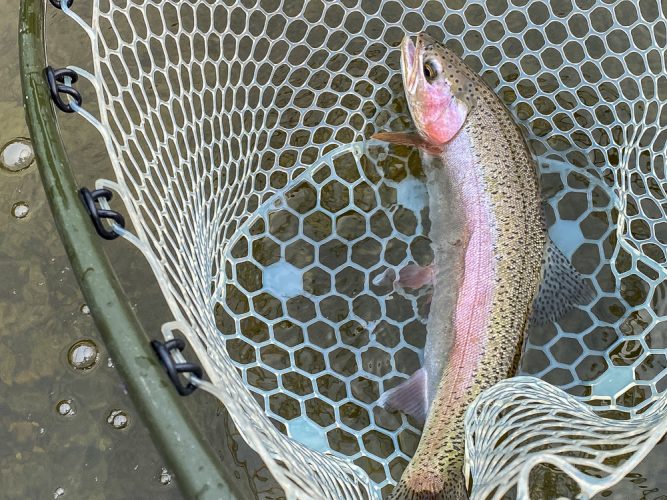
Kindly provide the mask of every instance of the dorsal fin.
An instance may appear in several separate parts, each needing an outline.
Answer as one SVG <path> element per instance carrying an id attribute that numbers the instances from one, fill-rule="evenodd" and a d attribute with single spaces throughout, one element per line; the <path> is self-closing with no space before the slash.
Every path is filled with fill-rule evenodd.
<path id="1" fill-rule="evenodd" d="M 594 292 L 588 281 L 575 269 L 567 258 L 555 244 L 549 239 L 545 250 L 543 266 L 543 278 L 534 302 L 531 319 L 531 323 L 540 324 L 558 320 L 576 304 L 585 304 L 591 300 Z"/>

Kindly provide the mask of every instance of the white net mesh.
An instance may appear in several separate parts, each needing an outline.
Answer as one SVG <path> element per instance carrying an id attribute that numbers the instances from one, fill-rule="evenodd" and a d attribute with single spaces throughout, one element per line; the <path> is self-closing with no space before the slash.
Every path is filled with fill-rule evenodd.
<path id="1" fill-rule="evenodd" d="M 576 481 L 581 490 L 578 498 L 587 499 L 609 487 L 629 472 L 662 437 L 667 429 L 665 414 L 667 402 L 664 398 L 645 413 L 629 420 L 614 420 L 602 418 L 592 408 L 546 382 L 530 377 L 516 377 L 501 382 L 477 399 L 469 409 L 466 421 L 466 457 L 467 473 L 473 480 L 471 498 L 504 498 L 517 487 L 516 498 L 529 499 L 530 474 L 544 474 L 546 465 L 553 466 Z M 533 484 L 540 485 L 540 480 L 534 477 Z"/>
<path id="2" fill-rule="evenodd" d="M 343 498 L 386 493 L 399 478 L 418 442 L 420 429 L 406 417 L 386 412 L 376 405 L 379 395 L 420 366 L 429 295 L 393 289 L 377 277 L 412 262 L 426 266 L 432 258 L 428 245 L 428 202 L 416 152 L 362 143 L 376 130 L 410 128 L 400 77 L 398 44 L 403 36 L 425 30 L 443 40 L 491 85 L 510 108 L 540 160 L 552 236 L 580 270 L 592 278 L 598 296 L 589 306 L 578 308 L 557 323 L 531 331 L 522 370 L 557 385 L 604 415 L 635 419 L 664 390 L 667 338 L 664 334 L 664 263 L 667 259 L 665 211 L 665 11 L 660 1 L 446 1 L 95 0 L 90 25 L 65 8 L 91 35 L 96 86 L 101 116 L 98 124 L 112 159 L 116 182 L 99 182 L 120 192 L 137 235 L 125 234 L 146 253 L 177 321 L 171 325 L 189 338 L 212 383 L 204 386 L 222 400 L 247 442 L 258 452 L 289 496 Z M 576 447 L 580 436 L 540 430 L 539 424 L 574 417 L 595 427 L 612 425 L 572 397 L 544 383 L 505 383 L 485 393 L 469 414 L 468 453 L 476 492 L 483 497 L 499 484 L 515 486 L 524 464 L 550 459 L 541 445 Z M 602 439 L 623 444 L 636 460 L 653 444 L 644 431 L 629 435 L 621 421 Z M 527 422 L 512 412 L 531 397 L 531 433 L 520 450 L 506 447 L 505 433 L 523 432 Z M 572 460 L 585 493 L 592 492 L 583 475 L 590 463 Z M 613 463 L 590 473 L 606 476 L 601 488 L 614 482 Z"/>

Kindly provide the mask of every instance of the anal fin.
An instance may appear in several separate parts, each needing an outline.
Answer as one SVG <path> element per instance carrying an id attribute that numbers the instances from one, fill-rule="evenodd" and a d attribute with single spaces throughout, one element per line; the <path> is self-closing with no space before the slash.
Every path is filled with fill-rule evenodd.
<path id="1" fill-rule="evenodd" d="M 594 291 L 590 284 L 572 265 L 568 259 L 554 243 L 549 238 L 545 252 L 543 267 L 543 278 L 534 302 L 531 319 L 531 324 L 542 324 L 552 321 L 557 321 L 575 305 L 588 303 L 593 297 Z"/>
<path id="2" fill-rule="evenodd" d="M 427 383 L 427 376 L 425 368 L 422 367 L 415 372 L 406 380 L 394 388 L 382 394 L 378 402 L 380 406 L 388 410 L 397 410 L 412 416 L 421 422 L 425 422 L 428 409 L 427 394 L 426 395 Z"/>

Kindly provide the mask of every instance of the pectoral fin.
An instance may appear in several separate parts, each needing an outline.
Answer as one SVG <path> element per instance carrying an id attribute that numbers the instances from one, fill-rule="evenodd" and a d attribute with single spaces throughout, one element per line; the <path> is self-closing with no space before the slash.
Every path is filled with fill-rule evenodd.
<path id="1" fill-rule="evenodd" d="M 436 147 L 435 145 L 427 141 L 416 132 L 380 132 L 373 134 L 372 138 L 389 143 L 416 147 L 426 151 L 432 154 L 438 154 L 441 152 L 441 148 Z"/>
<path id="2" fill-rule="evenodd" d="M 383 394 L 377 403 L 382 407 L 389 410 L 397 410 L 412 416 L 421 422 L 425 422 L 428 408 L 426 392 L 427 383 L 427 376 L 425 368 L 421 368 L 415 372 L 405 381 L 399 385 Z"/>
<path id="3" fill-rule="evenodd" d="M 542 324 L 560 319 L 566 313 L 576 304 L 585 304 L 593 298 L 594 291 L 589 283 L 572 265 L 567 258 L 552 241 L 548 240 L 543 263 L 543 278 L 534 302 L 531 320 L 532 324 Z"/>

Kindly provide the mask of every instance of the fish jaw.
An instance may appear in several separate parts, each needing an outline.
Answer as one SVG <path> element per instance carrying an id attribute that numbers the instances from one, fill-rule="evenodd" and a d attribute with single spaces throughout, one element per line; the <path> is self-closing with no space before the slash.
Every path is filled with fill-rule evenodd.
<path id="1" fill-rule="evenodd" d="M 406 95 L 413 95 L 415 91 L 415 87 L 417 83 L 417 75 L 415 70 L 417 70 L 418 66 L 416 59 L 417 55 L 416 47 L 412 40 L 409 36 L 405 36 L 401 43 L 401 68 L 405 89 Z"/>

